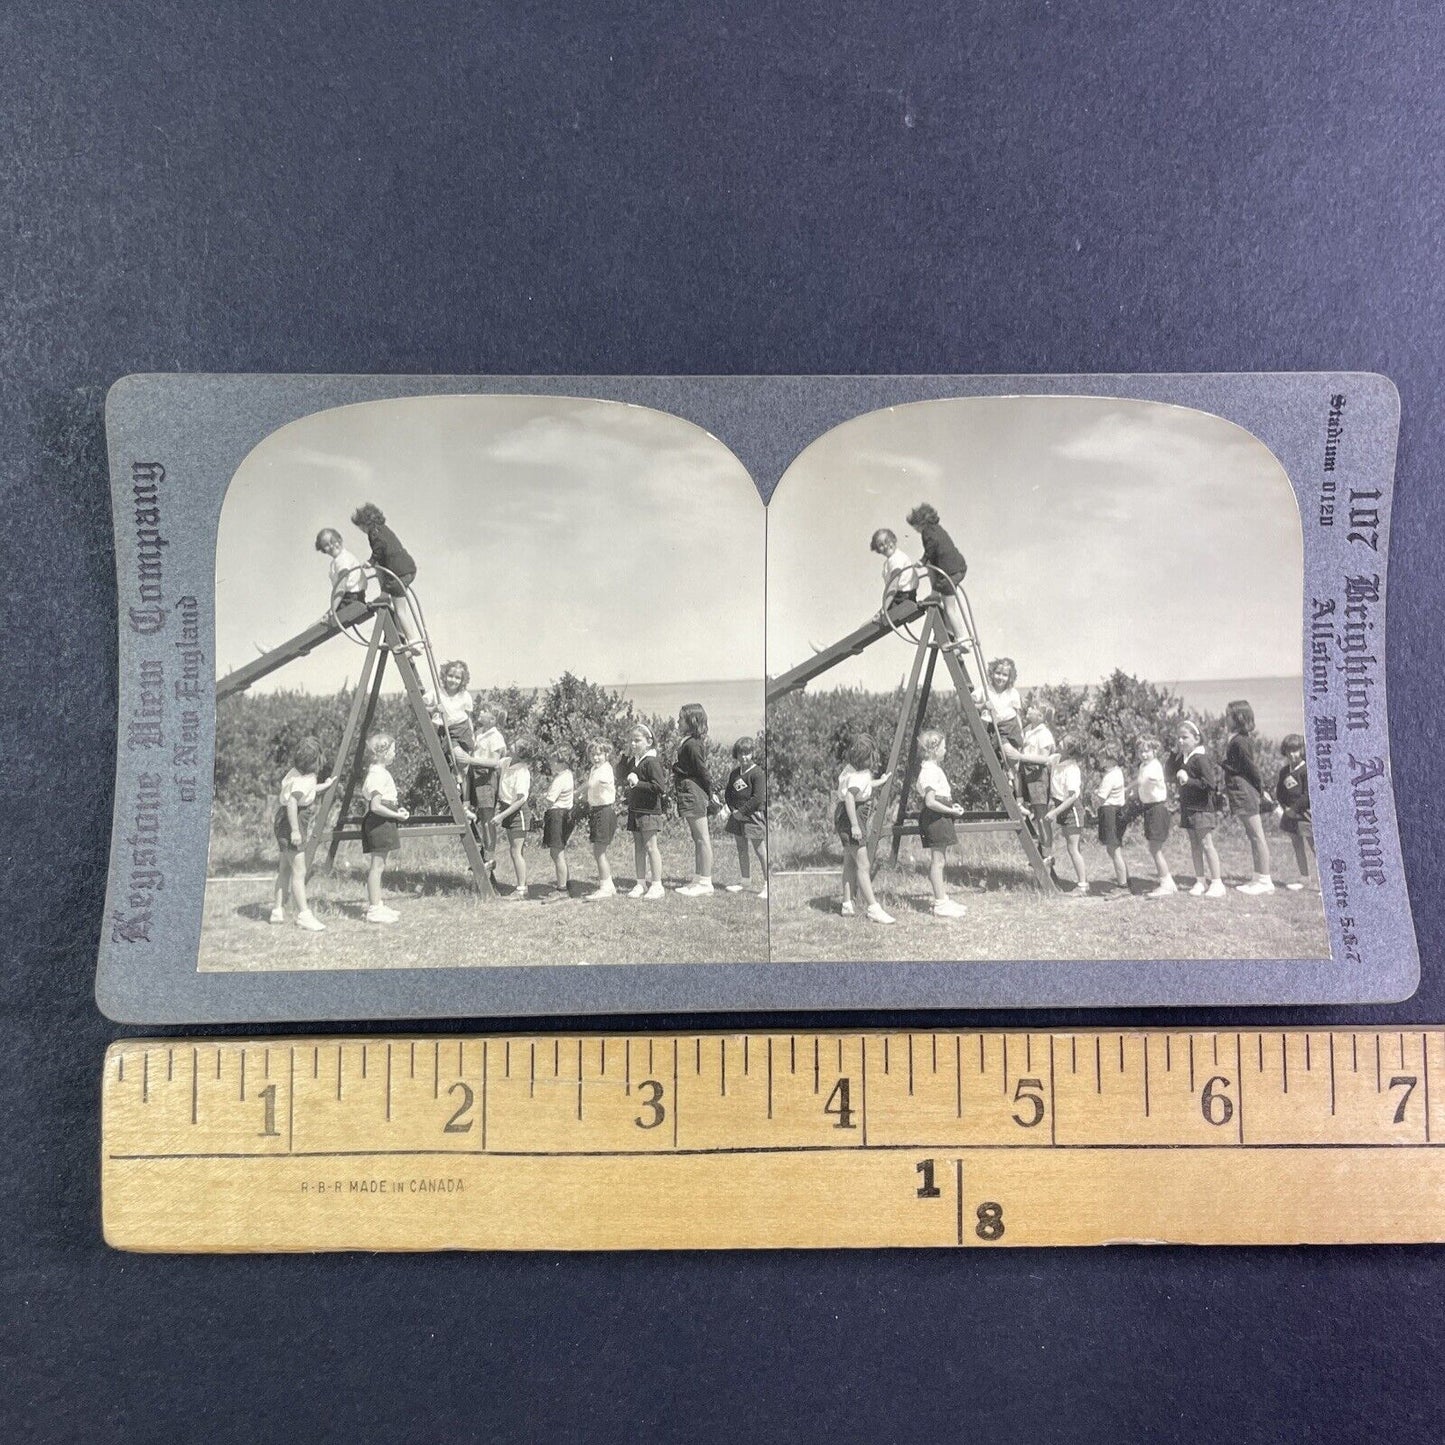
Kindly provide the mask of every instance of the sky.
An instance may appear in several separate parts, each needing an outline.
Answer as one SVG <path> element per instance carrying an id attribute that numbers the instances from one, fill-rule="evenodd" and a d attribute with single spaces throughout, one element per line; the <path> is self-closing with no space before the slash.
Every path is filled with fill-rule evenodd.
<path id="1" fill-rule="evenodd" d="M 1299 512 L 1288 478 L 1269 450 L 1247 432 L 1211 414 L 1161 404 L 1100 398 L 1014 397 L 944 400 L 891 408 L 846 422 L 808 447 L 787 470 L 771 500 L 768 516 L 768 670 L 776 676 L 865 621 L 881 603 L 881 559 L 868 550 L 873 529 L 890 526 L 913 559 L 922 549 L 904 520 L 917 502 L 931 502 L 968 562 L 966 587 L 987 653 L 1015 658 L 1021 684 L 1095 682 L 1117 667 L 1152 682 L 1301 674 L 1303 563 Z M 887 638 L 813 683 L 887 689 L 897 684 L 911 661 L 906 645 Z"/>
<path id="2" fill-rule="evenodd" d="M 763 676 L 764 513 L 755 484 L 725 446 L 691 423 L 647 408 L 593 400 L 542 397 L 464 396 L 380 401 L 324 411 L 279 429 L 256 447 L 233 477 L 219 524 L 216 572 L 218 677 L 299 633 L 328 608 L 328 559 L 313 548 L 317 531 L 331 525 L 363 562 L 370 548 L 348 518 L 360 502 L 374 501 L 418 564 L 416 585 L 439 660 L 459 656 L 470 664 L 474 687 L 545 684 L 566 671 L 609 685 Z M 257 684 L 258 689 L 293 688 L 329 693 L 354 680 L 362 650 L 337 637 Z"/>

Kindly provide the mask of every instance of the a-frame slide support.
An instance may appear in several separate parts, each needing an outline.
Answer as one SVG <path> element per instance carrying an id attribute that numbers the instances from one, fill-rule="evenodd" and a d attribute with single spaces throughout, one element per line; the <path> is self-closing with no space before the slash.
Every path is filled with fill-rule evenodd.
<path id="1" fill-rule="evenodd" d="M 1000 804 L 996 810 L 972 812 L 955 822 L 959 833 L 1014 832 L 1035 877 L 1042 886 L 1053 889 L 1053 879 L 1035 837 L 1033 819 L 1023 810 L 1000 752 L 998 740 L 974 700 L 971 683 L 956 653 L 944 646 L 950 640 L 940 617 L 938 599 L 896 603 L 887 616 L 878 616 L 798 666 L 770 680 L 766 693 L 769 705 L 829 670 L 921 617 L 919 636 L 886 766 L 889 779 L 877 795 L 867 839 L 870 858 L 876 863 L 884 827 L 890 827 L 892 858 L 897 859 L 902 836 L 918 834 L 918 825 L 907 821 L 907 802 L 917 764 L 918 740 L 932 688 L 937 661 L 941 655 L 954 684 L 956 695 Z"/>
<path id="2" fill-rule="evenodd" d="M 318 801 L 305 842 L 308 871 L 323 841 L 329 839 L 328 865 L 334 862 L 340 843 L 361 839 L 361 828 L 349 818 L 351 804 L 366 772 L 365 741 L 373 723 L 388 657 L 392 657 L 403 683 L 415 724 L 447 803 L 449 816 L 412 818 L 398 825 L 403 836 L 421 837 L 454 836 L 461 842 L 478 889 L 486 897 L 494 892 L 475 824 L 470 819 L 458 787 L 452 761 L 431 719 L 413 656 L 403 649 L 404 642 L 389 606 L 378 606 L 374 613 L 375 623 L 336 757 L 337 770 L 347 769 L 341 788 L 337 824 L 331 826 L 332 806 L 337 796 L 336 787 Z"/>
<path id="3" fill-rule="evenodd" d="M 892 827 L 892 857 L 897 858 L 902 836 L 918 834 L 918 825 L 907 821 L 907 800 L 917 764 L 918 739 L 925 717 L 937 659 L 941 656 L 954 684 L 956 697 L 1001 805 L 997 810 L 971 812 L 955 821 L 958 833 L 1013 832 L 1037 880 L 1044 888 L 1055 886 L 1033 830 L 1033 821 L 1020 804 L 1014 784 L 1001 758 L 998 742 L 973 697 L 972 686 L 955 651 L 940 645 L 948 640 L 936 607 L 930 607 L 924 621 L 886 767 L 889 777 L 877 796 L 867 839 L 870 858 L 877 860 L 881 837 L 895 803 Z M 907 762 L 900 772 L 905 744 L 908 748 Z"/>

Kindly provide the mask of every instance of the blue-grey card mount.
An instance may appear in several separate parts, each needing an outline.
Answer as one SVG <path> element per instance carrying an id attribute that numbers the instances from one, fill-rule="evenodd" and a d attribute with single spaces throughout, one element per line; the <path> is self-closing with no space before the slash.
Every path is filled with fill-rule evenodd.
<path id="1" fill-rule="evenodd" d="M 115 818 L 96 996 L 109 1017 L 140 1024 L 761 1010 L 1388 1002 L 1413 993 L 1420 971 L 1395 817 L 1388 739 L 1385 627 L 1398 394 L 1371 373 L 948 377 L 448 377 L 135 375 L 115 383 L 106 410 L 116 535 L 120 678 Z"/>

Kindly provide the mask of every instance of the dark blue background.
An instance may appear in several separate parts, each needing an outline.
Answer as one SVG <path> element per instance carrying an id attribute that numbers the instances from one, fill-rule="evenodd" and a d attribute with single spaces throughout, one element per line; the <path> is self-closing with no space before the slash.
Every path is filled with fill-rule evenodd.
<path id="1" fill-rule="evenodd" d="M 189 4 L 50 2 L 0 10 L 0 540 L 7 583 L 2 769 L 5 949 L 1 979 L 0 1395 L 8 1436 L 37 1439 L 691 1437 L 905 1440 L 1438 1440 L 1445 1251 L 1425 1249 L 530 1257 L 165 1259 L 110 1254 L 98 1236 L 96 1084 L 109 1026 L 90 1002 L 108 836 L 114 698 L 113 585 L 100 406 L 106 385 L 129 370 L 715 372 L 1382 369 L 1404 396 L 1389 630 L 1397 787 L 1426 975 L 1416 1000 L 1349 1019 L 1445 1020 L 1439 832 L 1442 369 L 1442 13 L 1436 4 L 1194 3 L 707 3 Z"/>

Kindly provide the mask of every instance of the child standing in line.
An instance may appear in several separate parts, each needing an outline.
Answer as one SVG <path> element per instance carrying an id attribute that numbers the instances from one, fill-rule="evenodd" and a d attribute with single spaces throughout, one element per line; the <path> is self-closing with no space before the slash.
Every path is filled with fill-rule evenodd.
<path id="1" fill-rule="evenodd" d="M 1017 774 L 1020 797 L 1034 818 L 1036 839 L 1045 858 L 1052 862 L 1053 828 L 1050 816 L 1050 767 L 1048 762 L 1027 762 L 1019 760 Z M 1031 703 L 1026 710 L 1022 753 L 1046 759 L 1055 752 L 1056 742 L 1043 710 L 1037 703 Z"/>
<path id="2" fill-rule="evenodd" d="M 545 809 L 543 817 L 543 841 L 553 861 L 557 889 L 564 897 L 569 895 L 570 875 L 565 851 L 572 835 L 575 786 L 573 771 L 559 748 L 549 751 L 548 762 L 552 775 L 545 791 Z"/>
<path id="3" fill-rule="evenodd" d="M 359 507 L 352 515 L 352 523 L 366 534 L 371 550 L 367 565 L 373 568 L 383 594 L 390 599 L 406 652 L 414 653 L 421 650 L 420 631 L 408 600 L 407 590 L 417 575 L 417 566 L 413 558 L 387 524 L 385 516 L 377 506 L 368 502 Z"/>
<path id="4" fill-rule="evenodd" d="M 896 604 L 916 601 L 920 586 L 920 577 L 918 565 L 898 547 L 896 535 L 890 528 L 880 528 L 873 533 L 869 549 L 883 558 L 884 612 Z"/>
<path id="5" fill-rule="evenodd" d="M 527 869 L 525 853 L 527 827 L 526 806 L 531 792 L 531 764 L 534 750 L 531 741 L 525 737 L 513 740 L 509 755 L 502 764 L 497 784 L 497 810 L 494 821 L 507 837 L 516 886 L 509 899 L 526 901 Z"/>
<path id="6" fill-rule="evenodd" d="M 408 810 L 398 806 L 396 784 L 389 769 L 395 758 L 395 741 L 386 732 L 375 732 L 369 736 L 366 746 L 367 769 L 360 792 L 366 808 L 361 823 L 363 853 L 368 865 L 366 884 L 367 898 L 365 922 L 379 924 L 395 924 L 400 916 L 382 901 L 382 884 L 384 871 L 390 856 L 400 849 L 400 836 L 397 824 L 409 817 Z"/>
<path id="7" fill-rule="evenodd" d="M 324 931 L 325 926 L 316 918 L 309 905 L 306 888 L 306 836 L 317 795 L 333 787 L 334 777 L 318 782 L 318 775 L 323 766 L 324 754 L 319 739 L 307 735 L 295 748 L 292 766 L 283 777 L 279 792 L 279 804 L 273 820 L 273 829 L 279 848 L 279 862 L 270 922 L 274 924 L 285 923 L 285 905 L 289 896 L 295 900 L 298 910 L 296 925 L 306 931 Z"/>
<path id="8" fill-rule="evenodd" d="M 589 743 L 587 750 L 589 769 L 586 781 L 586 797 L 589 808 L 588 825 L 589 841 L 598 873 L 599 887 L 587 897 L 591 900 L 615 898 L 617 894 L 607 854 L 616 830 L 616 775 L 609 757 L 609 749 L 605 740 L 597 739 Z"/>
<path id="9" fill-rule="evenodd" d="M 1253 876 L 1248 882 L 1236 886 L 1238 891 L 1252 895 L 1270 894 L 1275 891 L 1271 873 L 1271 858 L 1261 816 L 1261 804 L 1272 805 L 1259 769 L 1254 744 L 1255 720 L 1251 705 L 1245 699 L 1228 703 L 1227 716 L 1231 731 L 1223 761 L 1224 784 L 1231 813 L 1243 822 L 1251 847 Z"/>
<path id="10" fill-rule="evenodd" d="M 756 744 L 752 736 L 738 738 L 731 750 L 735 763 L 726 784 L 725 799 L 729 812 L 725 830 L 735 837 L 741 882 L 727 885 L 727 892 L 740 892 L 751 882 L 749 844 L 757 858 L 762 874 L 762 886 L 757 895 L 760 900 L 768 899 L 768 857 L 766 839 L 766 781 L 764 771 L 755 759 Z"/>
<path id="11" fill-rule="evenodd" d="M 1083 822 L 1080 804 L 1083 788 L 1080 760 L 1082 747 L 1078 737 L 1066 736 L 1061 743 L 1059 762 L 1051 769 L 1050 786 L 1050 807 L 1047 817 L 1064 837 L 1067 851 L 1075 873 L 1076 885 L 1072 898 L 1089 897 L 1087 873 L 1080 845 Z"/>
<path id="12" fill-rule="evenodd" d="M 690 897 L 702 896 L 714 893 L 712 878 L 713 852 L 709 828 L 709 815 L 719 809 L 721 801 L 706 765 L 707 714 L 701 703 L 689 703 L 679 713 L 679 726 L 684 736 L 672 768 L 674 788 L 679 815 L 687 824 L 694 845 L 695 867 L 693 879 L 676 890 L 680 895 Z"/>
<path id="13" fill-rule="evenodd" d="M 475 713 L 474 744 L 469 756 L 470 800 L 482 832 L 485 851 L 490 855 L 495 853 L 498 843 L 498 830 L 495 822 L 498 776 L 507 752 L 507 744 L 501 729 L 506 724 L 506 714 L 503 708 L 482 706 Z"/>
<path id="14" fill-rule="evenodd" d="M 1129 890 L 1130 880 L 1123 850 L 1123 842 L 1127 824 L 1126 814 L 1127 792 L 1120 750 L 1111 743 L 1106 743 L 1103 750 L 1104 774 L 1092 795 L 1097 806 L 1098 841 L 1104 846 L 1114 871 L 1116 888 Z"/>
<path id="15" fill-rule="evenodd" d="M 636 882 L 628 896 L 655 901 L 665 898 L 662 880 L 662 862 L 659 842 L 666 791 L 666 775 L 655 748 L 651 728 L 638 722 L 630 733 L 630 752 L 621 757 L 617 771 L 626 781 L 628 807 L 627 828 L 634 836 Z"/>
<path id="16" fill-rule="evenodd" d="M 474 700 L 469 690 L 470 674 L 467 664 L 459 659 L 445 662 L 440 669 L 441 695 L 433 696 L 429 690 L 423 694 L 433 722 L 444 741 L 444 751 L 452 759 L 458 788 L 465 801 L 467 793 L 466 780 L 468 767 L 475 744 L 475 734 L 472 719 Z"/>
<path id="17" fill-rule="evenodd" d="M 966 625 L 956 588 L 966 574 L 967 562 L 947 532 L 941 527 L 938 512 L 930 504 L 921 503 L 908 514 L 907 524 L 918 532 L 922 546 L 921 561 L 925 568 L 935 569 L 924 574 L 942 603 L 946 622 L 953 639 L 950 649 L 960 653 L 969 650 Z"/>
<path id="18" fill-rule="evenodd" d="M 853 897 L 855 890 L 863 898 L 867 921 L 879 924 L 892 924 L 896 920 L 882 908 L 873 892 L 866 840 L 867 824 L 872 811 L 873 789 L 888 780 L 889 774 L 875 778 L 876 748 L 871 736 L 859 734 L 848 744 L 845 764 L 839 773 L 836 796 L 835 827 L 843 846 L 841 913 L 852 917 L 855 911 Z"/>
<path id="19" fill-rule="evenodd" d="M 952 801 L 950 784 L 941 764 L 946 752 L 946 738 L 942 731 L 931 727 L 919 733 L 918 744 L 924 760 L 918 773 L 917 788 L 922 800 L 919 818 L 921 836 L 930 856 L 929 877 L 933 896 L 932 913 L 936 917 L 957 918 L 966 914 L 966 907 L 948 897 L 944 874 L 947 849 L 957 843 L 956 820 L 965 811 Z"/>
<path id="20" fill-rule="evenodd" d="M 342 535 L 335 529 L 327 527 L 318 532 L 315 542 L 315 550 L 329 556 L 330 605 L 327 616 L 329 620 L 331 611 L 341 609 L 344 605 L 364 603 L 366 591 L 366 573 L 360 561 L 344 547 Z"/>
<path id="21" fill-rule="evenodd" d="M 1227 896 L 1212 834 L 1218 822 L 1215 800 L 1218 784 L 1218 771 L 1202 744 L 1202 733 L 1196 724 L 1186 719 L 1179 725 L 1178 751 L 1170 760 L 1179 790 L 1180 824 L 1189 834 L 1196 880 L 1189 891 L 1190 896 L 1215 899 Z"/>
<path id="22" fill-rule="evenodd" d="M 1311 882 L 1309 855 L 1314 846 L 1305 738 L 1300 734 L 1292 733 L 1284 738 L 1280 746 L 1285 761 L 1278 774 L 1275 792 L 1277 803 L 1275 815 L 1281 829 L 1291 837 L 1300 880 L 1285 885 L 1289 891 L 1299 891 Z"/>
<path id="23" fill-rule="evenodd" d="M 1138 810 L 1143 819 L 1145 835 L 1158 875 L 1158 884 L 1144 897 L 1154 899 L 1176 895 L 1178 890 L 1164 853 L 1164 846 L 1170 834 L 1172 821 L 1168 803 L 1168 787 L 1159 742 L 1151 737 L 1141 737 L 1137 742 L 1140 759 L 1136 780 Z"/>

